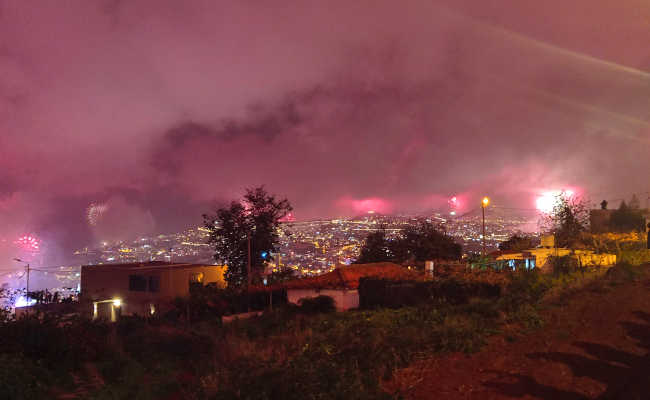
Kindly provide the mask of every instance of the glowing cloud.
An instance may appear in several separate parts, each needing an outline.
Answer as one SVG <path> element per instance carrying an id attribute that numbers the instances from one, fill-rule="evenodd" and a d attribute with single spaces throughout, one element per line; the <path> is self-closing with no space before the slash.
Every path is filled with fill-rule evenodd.
<path id="1" fill-rule="evenodd" d="M 352 199 L 350 198 L 344 198 L 339 200 L 338 204 L 343 207 L 347 209 L 352 209 L 356 213 L 379 213 L 384 214 L 392 212 L 392 206 L 390 202 L 384 199 L 378 198 Z"/>

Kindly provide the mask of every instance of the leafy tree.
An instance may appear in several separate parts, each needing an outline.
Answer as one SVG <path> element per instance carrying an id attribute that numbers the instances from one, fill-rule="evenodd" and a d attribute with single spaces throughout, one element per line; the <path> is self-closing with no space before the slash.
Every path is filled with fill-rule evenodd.
<path id="1" fill-rule="evenodd" d="M 645 231 L 645 219 L 639 209 L 627 205 L 625 201 L 622 201 L 618 209 L 613 211 L 610 220 L 610 229 L 616 232 Z"/>
<path id="2" fill-rule="evenodd" d="M 360 251 L 360 254 L 355 263 L 359 264 L 392 261 L 394 257 L 386 233 L 385 227 L 383 226 L 378 230 L 371 233 L 367 236 Z"/>
<path id="3" fill-rule="evenodd" d="M 521 251 L 532 248 L 536 245 L 536 241 L 532 236 L 526 235 L 522 235 L 514 234 L 507 240 L 499 244 L 499 250 L 504 251 Z"/>
<path id="4" fill-rule="evenodd" d="M 278 283 L 282 282 L 289 281 L 295 278 L 295 275 L 293 270 L 289 268 L 279 270 L 271 273 L 268 277 L 268 282 L 269 284 Z"/>
<path id="5" fill-rule="evenodd" d="M 460 259 L 462 255 L 462 247 L 458 244 L 439 227 L 429 222 L 424 221 L 407 227 L 402 233 L 401 237 L 390 240 L 386 234 L 385 227 L 368 235 L 361 249 L 360 256 L 355 263 L 366 263 L 390 261 L 400 262 L 409 261 L 423 261 L 437 259 Z"/>
<path id="6" fill-rule="evenodd" d="M 251 277 L 259 276 L 264 266 L 264 262 L 270 253 L 275 251 L 279 238 L 278 231 L 280 220 L 293 209 L 287 199 L 278 200 L 274 196 L 267 193 L 264 186 L 246 189 L 246 193 L 241 201 L 232 201 L 229 205 L 216 208 L 215 214 L 203 214 L 204 225 L 209 231 L 208 243 L 213 245 L 215 250 L 214 257 L 215 261 L 225 263 L 228 267 L 225 278 L 230 286 L 241 286 L 247 281 L 248 241 L 250 237 L 251 255 Z"/>
<path id="7" fill-rule="evenodd" d="M 564 192 L 557 196 L 555 204 L 551 213 L 543 217 L 542 222 L 542 227 L 549 233 L 554 234 L 556 246 L 561 247 L 571 247 L 580 240 L 582 233 L 586 231 L 589 225 L 589 208 L 587 204 L 583 199 L 577 198 L 569 198 Z"/>
<path id="8" fill-rule="evenodd" d="M 462 246 L 454 241 L 452 237 L 446 234 L 442 228 L 426 221 L 422 221 L 416 224 L 408 226 L 402 233 L 401 237 L 393 243 L 392 248 L 397 260 L 401 262 L 409 260 L 420 261 L 439 259 L 447 259 L 456 260 L 462 258 Z"/>

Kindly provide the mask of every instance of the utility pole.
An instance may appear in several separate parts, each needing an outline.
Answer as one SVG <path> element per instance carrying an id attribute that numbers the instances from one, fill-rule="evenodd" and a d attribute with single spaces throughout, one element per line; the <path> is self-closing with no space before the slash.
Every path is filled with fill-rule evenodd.
<path id="1" fill-rule="evenodd" d="M 251 274 L 251 238 L 250 231 L 247 236 L 247 251 L 248 255 L 247 262 L 247 295 L 248 311 L 249 313 L 251 311 L 250 300 Z"/>
<path id="2" fill-rule="evenodd" d="M 487 207 L 489 203 L 489 199 L 488 197 L 484 197 L 481 204 L 482 206 L 482 256 L 485 257 L 486 255 L 486 242 L 485 217 L 485 208 Z"/>

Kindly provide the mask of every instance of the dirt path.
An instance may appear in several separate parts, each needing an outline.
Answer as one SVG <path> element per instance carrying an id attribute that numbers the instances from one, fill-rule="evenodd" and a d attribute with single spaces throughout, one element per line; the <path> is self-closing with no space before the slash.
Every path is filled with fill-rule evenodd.
<path id="1" fill-rule="evenodd" d="M 417 362 L 412 366 L 397 373 L 395 379 L 386 385 L 387 389 L 409 399 L 590 399 L 597 398 L 620 399 L 650 399 L 650 279 L 646 277 L 642 280 L 613 286 L 592 284 L 554 303 L 548 304 L 543 312 L 546 323 L 543 328 L 525 336 L 515 336 L 511 333 L 492 338 L 484 350 L 473 355 L 457 354 Z"/>

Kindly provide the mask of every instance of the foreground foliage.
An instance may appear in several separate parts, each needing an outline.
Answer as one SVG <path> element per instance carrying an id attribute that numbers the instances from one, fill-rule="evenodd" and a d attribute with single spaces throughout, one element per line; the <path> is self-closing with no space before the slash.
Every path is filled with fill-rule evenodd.
<path id="1" fill-rule="evenodd" d="M 386 398 L 390 396 L 381 390 L 381 381 L 390 377 L 395 369 L 406 366 L 415 359 L 442 352 L 458 351 L 469 352 L 477 351 L 490 335 L 497 333 L 505 324 L 519 326 L 524 331 L 537 328 L 544 323 L 538 313 L 538 305 L 549 289 L 560 284 L 560 278 L 529 272 L 511 274 L 499 298 L 473 297 L 459 304 L 433 300 L 411 307 L 337 313 L 332 311 L 332 300 L 324 297 L 305 302 L 301 306 L 287 305 L 259 317 L 221 325 L 218 320 L 206 319 L 187 324 L 180 320 L 170 323 L 162 319 L 124 318 L 117 324 L 50 316 L 30 317 L 0 324 L 0 389 L 0 398 L 25 399 L 50 397 L 73 391 L 73 380 L 90 381 L 87 370 L 97 370 L 102 384 L 87 387 L 84 398 L 107 399 L 137 398 L 142 399 L 174 398 L 197 399 L 273 399 Z M 605 280 L 636 279 L 639 268 L 623 265 L 610 270 Z M 568 277 L 561 282 L 579 278 Z"/>
<path id="2" fill-rule="evenodd" d="M 278 199 L 273 195 L 269 194 L 264 187 L 248 188 L 242 199 L 234 200 L 228 205 L 216 208 L 213 214 L 203 214 L 204 226 L 209 232 L 208 243 L 214 247 L 214 261 L 228 265 L 225 276 L 230 287 L 242 286 L 249 279 L 247 265 L 250 250 L 251 277 L 254 281 L 258 280 L 266 261 L 276 249 L 279 239 L 278 230 L 281 219 L 285 217 L 292 211 L 292 207 L 287 199 Z"/>

